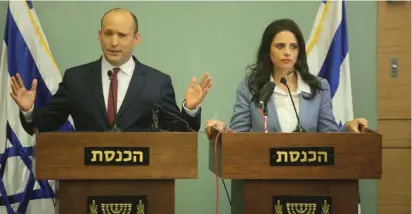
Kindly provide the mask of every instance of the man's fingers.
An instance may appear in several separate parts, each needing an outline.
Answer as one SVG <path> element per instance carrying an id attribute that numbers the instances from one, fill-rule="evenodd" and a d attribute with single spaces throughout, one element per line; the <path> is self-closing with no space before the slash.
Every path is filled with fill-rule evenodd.
<path id="1" fill-rule="evenodd" d="M 18 73 L 16 74 L 17 78 L 17 82 L 19 86 L 19 88 L 24 88 L 24 86 L 23 81 L 21 77 Z"/>
<path id="2" fill-rule="evenodd" d="M 32 86 L 31 91 L 36 91 L 37 85 L 37 79 L 34 79 L 32 82 Z"/>
<path id="3" fill-rule="evenodd" d="M 202 85 L 202 86 L 204 89 L 209 87 L 211 82 L 211 80 L 209 77 Z"/>
<path id="4" fill-rule="evenodd" d="M 17 94 L 18 90 L 18 89 L 15 84 L 14 85 L 12 81 L 11 86 L 12 92 L 13 94 Z"/>
<path id="5" fill-rule="evenodd" d="M 211 78 L 209 74 L 208 73 L 207 71 L 204 76 L 202 78 L 199 83 L 200 85 L 203 89 L 207 87 L 208 87 L 209 83 L 211 82 Z"/>
<path id="6" fill-rule="evenodd" d="M 208 78 L 209 80 L 209 75 L 207 71 L 202 77 L 200 81 L 202 83 L 206 81 Z"/>
<path id="7" fill-rule="evenodd" d="M 207 95 L 211 88 L 213 84 L 212 83 L 211 81 L 207 86 L 203 88 L 203 94 L 202 92 L 200 100 L 202 101 L 206 95 Z"/>
<path id="8" fill-rule="evenodd" d="M 12 85 L 18 90 L 19 89 L 19 85 L 15 77 L 13 75 L 11 78 Z"/>
<path id="9" fill-rule="evenodd" d="M 201 96 L 201 102 L 207 94 L 209 92 L 212 85 L 212 83 L 208 83 L 210 84 L 205 88 L 204 87 L 203 92 Z"/>
<path id="10" fill-rule="evenodd" d="M 17 102 L 17 96 L 15 94 L 11 93 L 10 94 L 10 95 L 15 102 Z"/>
<path id="11" fill-rule="evenodd" d="M 193 88 L 195 85 L 196 81 L 196 77 L 193 77 L 190 82 L 189 84 L 189 88 Z"/>
<path id="12" fill-rule="evenodd" d="M 212 87 L 213 83 L 214 82 L 210 81 L 207 86 L 206 88 L 208 89 L 208 90 Z"/>

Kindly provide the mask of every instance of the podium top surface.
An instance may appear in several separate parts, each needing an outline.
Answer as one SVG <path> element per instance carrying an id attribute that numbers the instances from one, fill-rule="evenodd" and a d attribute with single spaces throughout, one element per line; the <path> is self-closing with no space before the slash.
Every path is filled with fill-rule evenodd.
<path id="1" fill-rule="evenodd" d="M 35 172 L 36 179 L 66 180 L 79 179 L 187 179 L 197 178 L 198 174 L 197 151 L 198 144 L 197 141 L 198 137 L 196 132 L 144 132 L 140 133 L 132 132 L 68 132 L 64 133 L 55 132 L 51 133 L 41 133 L 36 135 L 35 157 L 36 159 Z"/>

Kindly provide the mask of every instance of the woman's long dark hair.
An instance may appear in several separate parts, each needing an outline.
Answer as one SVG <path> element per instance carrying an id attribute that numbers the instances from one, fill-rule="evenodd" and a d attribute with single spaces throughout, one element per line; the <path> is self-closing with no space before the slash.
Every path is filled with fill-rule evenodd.
<path id="1" fill-rule="evenodd" d="M 309 71 L 307 60 L 305 42 L 301 31 L 295 22 L 289 19 L 281 19 L 273 22 L 265 29 L 257 55 L 256 63 L 248 66 L 251 72 L 248 74 L 247 83 L 249 89 L 253 95 L 252 99 L 255 103 L 259 103 L 259 95 L 264 84 L 269 81 L 273 71 L 273 65 L 270 56 L 270 50 L 272 41 L 276 34 L 282 31 L 289 31 L 293 33 L 297 39 L 299 50 L 297 61 L 294 66 L 299 73 L 303 81 L 309 85 L 311 89 L 311 96 L 304 96 L 305 99 L 311 99 L 315 96 L 318 89 L 321 90 L 321 83 L 316 76 L 312 75 Z"/>

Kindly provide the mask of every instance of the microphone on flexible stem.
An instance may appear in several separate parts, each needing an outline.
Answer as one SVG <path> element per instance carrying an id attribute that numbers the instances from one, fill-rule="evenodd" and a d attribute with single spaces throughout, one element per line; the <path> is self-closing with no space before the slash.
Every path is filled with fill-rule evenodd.
<path id="1" fill-rule="evenodd" d="M 297 111 L 291 94 L 290 89 L 287 83 L 287 81 L 285 77 L 282 77 L 280 81 L 283 84 L 287 87 L 290 98 L 295 112 L 298 123 L 297 127 L 296 128 L 293 132 L 306 132 L 306 131 L 302 126 L 300 122 L 300 119 Z"/>
<path id="2" fill-rule="evenodd" d="M 118 101 L 114 99 L 113 85 L 112 83 L 113 71 L 111 70 L 110 69 L 107 73 L 108 76 L 110 80 L 110 87 L 112 94 L 111 92 L 112 98 L 112 104 L 115 116 L 114 114 L 114 123 L 111 130 L 109 131 L 114 132 L 121 132 L 121 131 L 117 126 L 117 108 L 116 110 L 114 102 L 116 102 Z"/>
<path id="3" fill-rule="evenodd" d="M 166 130 L 162 130 L 159 124 L 159 109 L 158 105 L 155 104 L 155 105 L 152 111 L 152 119 L 153 121 L 151 127 L 152 125 L 152 129 L 149 131 L 158 132 L 162 132 Z"/>
<path id="4" fill-rule="evenodd" d="M 191 132 L 196 132 L 190 126 L 188 122 L 172 113 L 171 113 L 166 110 L 161 106 L 159 104 L 155 103 L 155 111 L 157 111 L 156 114 L 160 112 L 158 110 L 159 108 L 162 112 L 163 113 L 171 116 L 179 120 L 180 123 L 181 121 L 181 124 L 175 123 L 170 128 L 169 126 L 168 131 L 172 131 Z M 158 126 L 157 123 L 158 123 L 157 119 L 157 115 L 154 121 L 154 126 Z M 184 125 L 184 127 L 181 127 L 181 125 Z M 155 127 L 153 128 L 157 128 L 159 127 Z"/>
<path id="5" fill-rule="evenodd" d="M 267 104 L 269 99 L 273 93 L 274 89 L 276 85 L 274 82 L 270 81 L 263 86 L 259 97 L 259 101 L 258 108 L 262 111 L 264 119 L 265 119 L 265 126 L 264 128 L 266 134 L 267 132 L 268 125 L 267 114 L 268 116 Z"/>

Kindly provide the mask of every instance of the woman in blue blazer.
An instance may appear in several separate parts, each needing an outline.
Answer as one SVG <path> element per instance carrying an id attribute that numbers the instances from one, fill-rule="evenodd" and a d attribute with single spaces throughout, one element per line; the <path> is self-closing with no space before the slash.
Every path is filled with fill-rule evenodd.
<path id="1" fill-rule="evenodd" d="M 355 119 L 347 122 L 340 129 L 333 114 L 330 87 L 326 79 L 314 76 L 309 71 L 307 60 L 305 42 L 301 31 L 295 22 L 289 19 L 281 19 L 273 22 L 265 29 L 257 55 L 257 62 L 249 67 L 250 71 L 237 87 L 236 98 L 232 117 L 230 121 L 229 129 L 238 132 L 246 132 L 250 131 L 259 132 L 294 132 L 298 131 L 317 132 L 359 132 L 360 126 L 367 128 L 367 121 L 363 118 Z M 223 128 L 225 125 L 223 121 L 215 120 L 208 120 L 205 128 L 207 133 L 210 137 L 211 127 Z M 299 116 L 300 126 L 296 114 Z"/>

